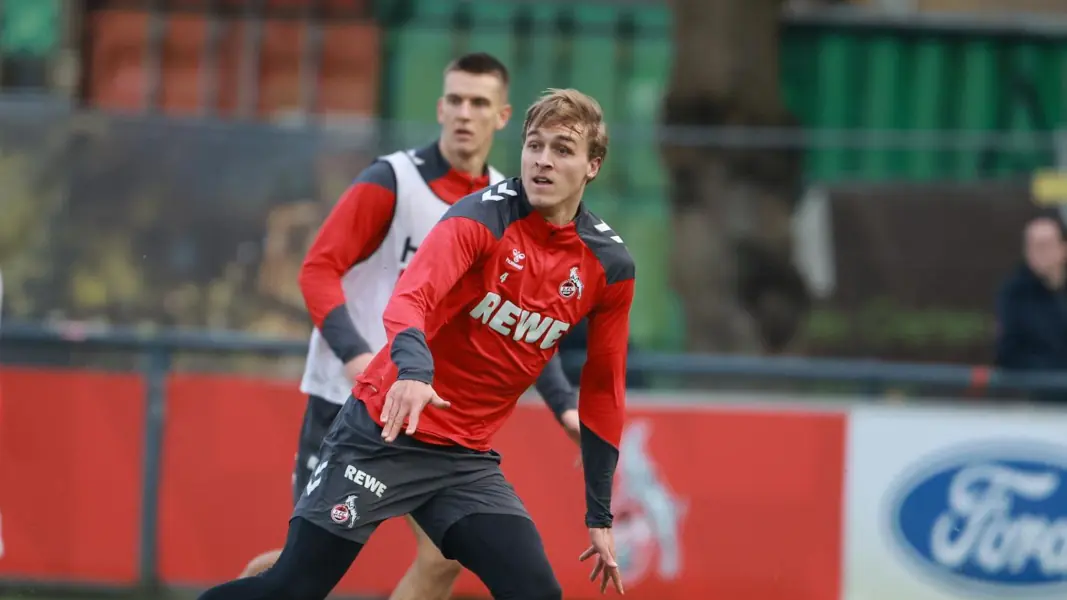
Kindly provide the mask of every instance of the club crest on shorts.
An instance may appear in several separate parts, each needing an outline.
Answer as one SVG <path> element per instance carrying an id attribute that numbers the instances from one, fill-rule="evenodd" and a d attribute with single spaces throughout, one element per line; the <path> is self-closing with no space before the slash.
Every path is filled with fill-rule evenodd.
<path id="1" fill-rule="evenodd" d="M 355 500 L 357 499 L 358 495 L 349 495 L 344 502 L 336 505 L 331 509 L 331 520 L 339 525 L 343 525 L 349 529 L 352 529 L 359 517 L 355 504 Z"/>
<path id="2" fill-rule="evenodd" d="M 568 299 L 576 295 L 581 298 L 584 286 L 578 274 L 578 267 L 571 267 L 568 278 L 561 283 L 559 287 L 559 293 L 561 297 Z"/>

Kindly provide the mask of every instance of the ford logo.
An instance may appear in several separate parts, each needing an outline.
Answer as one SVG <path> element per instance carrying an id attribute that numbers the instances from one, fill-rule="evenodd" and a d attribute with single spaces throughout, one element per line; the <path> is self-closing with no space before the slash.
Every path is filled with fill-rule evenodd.
<path id="1" fill-rule="evenodd" d="M 914 567 L 934 581 L 965 597 L 968 592 L 1009 598 L 1067 593 L 1067 448 L 1026 442 L 1015 444 L 984 444 L 955 450 L 919 463 L 891 493 L 886 511 L 892 539 Z"/>

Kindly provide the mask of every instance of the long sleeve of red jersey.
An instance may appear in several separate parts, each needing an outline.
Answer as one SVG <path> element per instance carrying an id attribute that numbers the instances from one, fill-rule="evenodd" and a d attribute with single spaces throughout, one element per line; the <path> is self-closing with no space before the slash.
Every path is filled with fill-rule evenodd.
<path id="1" fill-rule="evenodd" d="M 346 308 L 342 279 L 352 267 L 371 256 L 379 247 L 388 233 L 394 214 L 396 199 L 396 178 L 389 163 L 379 161 L 366 168 L 340 198 L 320 229 L 302 265 L 299 275 L 299 286 L 313 322 L 337 357 L 343 362 L 347 362 L 356 356 L 372 350 L 353 323 Z"/>
<path id="2" fill-rule="evenodd" d="M 608 527 L 612 526 L 611 500 L 613 480 L 618 460 L 624 420 L 626 384 L 626 364 L 629 333 L 629 315 L 634 293 L 634 279 L 628 278 L 608 285 L 601 300 L 589 316 L 589 329 L 587 347 L 587 359 L 582 371 L 579 389 L 579 415 L 581 423 L 581 448 L 586 486 L 586 523 L 588 527 Z"/>
<path id="3" fill-rule="evenodd" d="M 426 340 L 425 329 L 426 317 L 469 269 L 476 263 L 484 251 L 491 246 L 495 238 L 487 227 L 476 220 L 461 216 L 450 216 L 446 214 L 445 218 L 432 228 L 401 277 L 385 310 L 383 319 L 390 348 L 390 356 L 398 370 L 398 379 L 412 379 L 432 384 L 434 369 L 433 360 Z"/>

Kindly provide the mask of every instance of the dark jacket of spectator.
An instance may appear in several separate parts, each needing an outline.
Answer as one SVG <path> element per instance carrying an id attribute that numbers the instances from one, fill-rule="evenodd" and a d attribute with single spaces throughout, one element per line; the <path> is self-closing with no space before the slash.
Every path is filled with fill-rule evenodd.
<path id="1" fill-rule="evenodd" d="M 1020 266 L 1001 288 L 997 301 L 996 366 L 1009 369 L 1044 370 L 1067 370 L 1067 292 L 1063 288 L 1052 289 L 1025 264 Z"/>

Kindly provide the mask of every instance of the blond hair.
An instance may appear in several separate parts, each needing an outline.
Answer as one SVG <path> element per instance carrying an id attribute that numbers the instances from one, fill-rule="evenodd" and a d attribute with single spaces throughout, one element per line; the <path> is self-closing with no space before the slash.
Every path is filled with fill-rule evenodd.
<path id="1" fill-rule="evenodd" d="M 524 142 L 528 134 L 535 129 L 558 126 L 568 127 L 576 130 L 586 137 L 588 144 L 588 155 L 590 159 L 606 157 L 608 142 L 608 134 L 601 107 L 595 99 L 574 89 L 560 89 L 550 88 L 533 104 L 527 110 L 522 132 L 522 138 Z"/>

